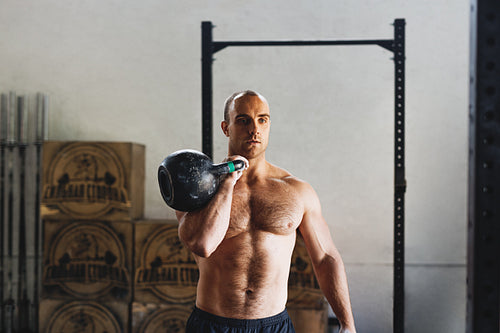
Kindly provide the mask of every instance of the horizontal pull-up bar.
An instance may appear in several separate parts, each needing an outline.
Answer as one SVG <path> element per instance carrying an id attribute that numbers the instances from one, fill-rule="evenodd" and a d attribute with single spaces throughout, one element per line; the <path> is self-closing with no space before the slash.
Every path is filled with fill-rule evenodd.
<path id="1" fill-rule="evenodd" d="M 213 47 L 212 52 L 215 53 L 227 47 L 232 46 L 316 46 L 339 45 L 377 45 L 382 47 L 392 52 L 394 51 L 394 40 L 334 40 L 330 41 L 326 40 L 318 40 L 316 41 L 217 41 L 212 42 Z"/>

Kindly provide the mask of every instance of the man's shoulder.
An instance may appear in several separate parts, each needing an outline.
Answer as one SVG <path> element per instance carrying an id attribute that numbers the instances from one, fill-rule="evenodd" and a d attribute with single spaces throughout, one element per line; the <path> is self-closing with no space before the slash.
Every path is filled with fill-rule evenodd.
<path id="1" fill-rule="evenodd" d="M 307 182 L 293 175 L 285 169 L 278 167 L 272 165 L 274 174 L 273 178 L 284 184 L 291 187 L 293 193 L 294 193 L 298 196 L 295 198 L 300 200 L 304 206 L 305 211 L 321 211 L 319 199 L 317 194 L 313 187 Z"/>
<path id="2" fill-rule="evenodd" d="M 288 171 L 280 167 L 270 164 L 272 172 L 271 173 L 272 178 L 274 178 L 284 182 L 295 189 L 300 192 L 309 191 L 313 190 L 310 184 L 303 180 L 293 175 Z"/>

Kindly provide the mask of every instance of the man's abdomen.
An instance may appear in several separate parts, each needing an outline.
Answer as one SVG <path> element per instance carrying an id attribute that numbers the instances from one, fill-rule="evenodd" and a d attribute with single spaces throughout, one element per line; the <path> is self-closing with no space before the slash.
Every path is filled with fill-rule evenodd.
<path id="1" fill-rule="evenodd" d="M 251 319 L 263 318 L 278 314 L 284 310 L 287 299 L 288 280 L 291 256 L 295 242 L 295 233 L 288 235 L 277 235 L 266 232 L 248 232 L 223 241 L 217 250 L 208 258 L 197 258 L 200 270 L 200 279 L 198 283 L 197 306 L 203 310 L 223 317 Z"/>

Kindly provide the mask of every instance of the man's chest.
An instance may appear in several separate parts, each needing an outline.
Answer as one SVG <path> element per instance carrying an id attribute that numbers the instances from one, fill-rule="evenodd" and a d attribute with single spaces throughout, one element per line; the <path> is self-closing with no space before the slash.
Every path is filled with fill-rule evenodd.
<path id="1" fill-rule="evenodd" d="M 298 194 L 289 185 L 278 183 L 272 183 L 261 186 L 235 188 L 232 204 L 229 231 L 229 236 L 234 236 L 239 233 L 252 230 L 261 231 L 265 231 L 277 234 L 287 235 L 295 231 L 301 222 L 303 214 L 303 206 Z"/>

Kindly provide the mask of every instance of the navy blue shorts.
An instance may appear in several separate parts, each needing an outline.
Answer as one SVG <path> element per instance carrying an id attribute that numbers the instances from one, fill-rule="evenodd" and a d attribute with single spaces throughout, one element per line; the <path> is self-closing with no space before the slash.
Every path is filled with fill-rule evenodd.
<path id="1" fill-rule="evenodd" d="M 281 313 L 277 315 L 260 319 L 248 319 L 250 320 L 228 318 L 217 316 L 195 307 L 187 322 L 186 329 L 186 333 L 295 333 L 294 327 L 286 309 Z"/>

